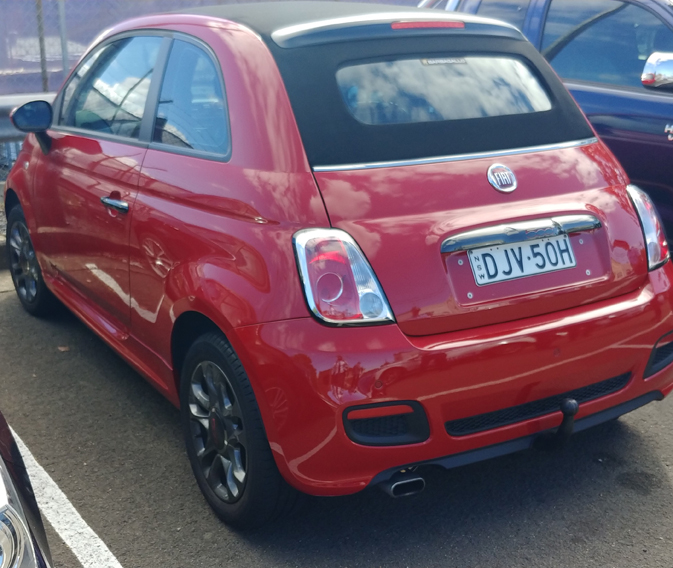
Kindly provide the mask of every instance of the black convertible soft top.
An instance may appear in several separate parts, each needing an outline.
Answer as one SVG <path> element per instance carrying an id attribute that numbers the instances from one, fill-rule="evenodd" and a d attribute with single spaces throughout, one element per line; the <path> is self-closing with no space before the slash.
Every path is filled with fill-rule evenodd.
<path id="1" fill-rule="evenodd" d="M 468 15 L 430 9 L 423 9 L 383 4 L 333 1 L 304 1 L 251 2 L 207 7 L 182 9 L 178 13 L 205 15 L 230 20 L 246 25 L 268 41 L 273 33 L 285 28 L 315 24 L 328 21 L 341 20 L 341 28 L 352 27 L 353 23 L 346 21 L 361 18 L 391 15 L 395 14 L 394 18 L 382 18 L 382 20 L 413 19 L 434 19 L 446 21 L 469 21 L 487 28 L 497 27 L 508 30 L 515 37 L 523 37 L 514 27 L 505 23 L 493 26 L 494 21 Z M 486 28 L 481 33 L 488 33 Z"/>
<path id="2" fill-rule="evenodd" d="M 180 13 L 200 14 L 231 20 L 248 26 L 262 37 L 276 60 L 288 92 L 310 164 L 314 167 L 394 161 L 504 150 L 573 141 L 593 137 L 593 131 L 572 98 L 546 62 L 520 32 L 510 25 L 465 14 L 388 5 L 333 2 L 296 1 L 237 4 L 186 10 Z M 362 124 L 348 111 L 336 82 L 336 72 L 346 65 L 411 57 L 435 58 L 506 54 L 524 62 L 536 76 L 551 100 L 552 110 L 525 114 L 402 124 Z M 396 30 L 391 23 L 414 21 L 464 22 L 464 27 L 408 27 Z"/>

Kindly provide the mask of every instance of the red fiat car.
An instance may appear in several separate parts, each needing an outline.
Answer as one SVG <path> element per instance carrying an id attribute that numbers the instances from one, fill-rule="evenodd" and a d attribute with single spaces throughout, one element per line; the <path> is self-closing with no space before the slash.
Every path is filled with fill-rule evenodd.
<path id="1" fill-rule="evenodd" d="M 19 299 L 30 314 L 44 314 L 57 297 L 181 410 L 188 455 L 201 491 L 222 520 L 243 527 L 261 523 L 290 510 L 299 491 L 317 495 L 345 495 L 378 483 L 396 497 L 423 489 L 423 465 L 452 467 L 534 446 L 562 444 L 570 433 L 606 421 L 667 395 L 673 387 L 673 267 L 656 212 L 645 194 L 633 186 L 544 60 L 513 26 L 462 14 L 343 3 L 278 3 L 235 5 L 136 19 L 107 30 L 82 58 L 52 106 L 36 101 L 14 111 L 14 125 L 30 133 L 7 183 L 8 255 Z"/>

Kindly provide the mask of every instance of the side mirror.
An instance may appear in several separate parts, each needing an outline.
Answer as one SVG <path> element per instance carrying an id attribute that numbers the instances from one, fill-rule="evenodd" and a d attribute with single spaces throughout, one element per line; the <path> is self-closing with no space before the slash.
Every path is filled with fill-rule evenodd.
<path id="1" fill-rule="evenodd" d="M 51 126 L 53 114 L 51 105 L 47 102 L 38 100 L 29 102 L 13 110 L 10 116 L 13 125 L 19 130 L 23 132 L 40 132 L 45 131 Z"/>
<path id="2" fill-rule="evenodd" d="M 641 77 L 642 86 L 652 88 L 673 89 L 673 53 L 654 52 L 648 58 Z"/>
<path id="3" fill-rule="evenodd" d="M 30 133 L 35 133 L 37 139 L 44 154 L 49 152 L 51 145 L 51 139 L 46 132 L 51 126 L 53 117 L 53 113 L 51 105 L 45 101 L 38 100 L 29 102 L 13 110 L 10 115 L 10 119 L 15 128 L 23 132 Z"/>

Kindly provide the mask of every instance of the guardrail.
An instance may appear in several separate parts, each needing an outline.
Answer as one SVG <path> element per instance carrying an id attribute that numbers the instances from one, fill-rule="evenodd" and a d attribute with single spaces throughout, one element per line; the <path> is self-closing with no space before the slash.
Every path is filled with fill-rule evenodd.
<path id="1" fill-rule="evenodd" d="M 4 180 L 16 159 L 22 143 L 25 134 L 15 129 L 11 123 L 9 116 L 13 109 L 33 100 L 45 100 L 51 103 L 55 97 L 55 93 L 35 93 L 37 94 L 14 95 L 0 96 L 0 182 Z"/>

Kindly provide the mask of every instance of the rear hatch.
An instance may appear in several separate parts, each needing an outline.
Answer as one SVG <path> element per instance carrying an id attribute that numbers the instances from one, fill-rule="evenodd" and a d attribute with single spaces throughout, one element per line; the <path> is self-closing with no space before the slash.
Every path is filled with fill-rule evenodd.
<path id="1" fill-rule="evenodd" d="M 322 35 L 320 22 L 313 24 L 309 36 L 292 36 L 294 44 L 268 42 L 283 75 L 304 144 L 332 224 L 350 233 L 368 258 L 383 287 L 401 329 L 408 335 L 427 335 L 509 321 L 596 302 L 635 290 L 646 280 L 647 264 L 641 227 L 624 188 L 627 178 L 606 147 L 598 141 L 583 115 L 548 65 L 518 31 L 489 22 L 461 21 L 454 15 L 445 28 L 406 19 L 344 29 L 330 28 Z M 351 34 L 352 42 L 338 40 Z"/>
<path id="2" fill-rule="evenodd" d="M 426 335 L 486 325 L 553 312 L 610 298 L 637 289 L 646 279 L 647 265 L 641 228 L 623 188 L 623 182 L 610 154 L 599 141 L 589 145 L 558 149 L 540 150 L 497 158 L 497 162 L 507 166 L 516 176 L 518 188 L 510 194 L 494 190 L 486 175 L 495 160 L 490 158 L 355 171 L 315 172 L 333 225 L 350 233 L 366 254 L 382 285 L 401 329 L 408 335 Z"/>

